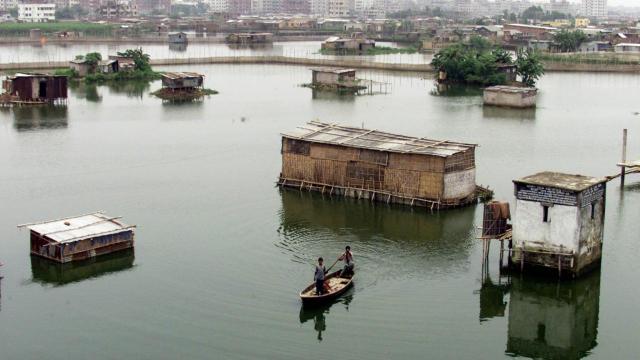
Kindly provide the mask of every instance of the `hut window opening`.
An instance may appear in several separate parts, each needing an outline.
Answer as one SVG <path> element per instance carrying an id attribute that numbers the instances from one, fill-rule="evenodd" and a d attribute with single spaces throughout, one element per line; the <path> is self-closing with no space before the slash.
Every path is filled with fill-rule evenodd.
<path id="1" fill-rule="evenodd" d="M 548 223 L 546 222 L 550 222 L 549 215 L 549 206 L 545 205 L 543 205 L 543 222 Z"/>
<path id="2" fill-rule="evenodd" d="M 590 216 L 591 220 L 594 220 L 595 218 L 595 203 L 591 203 L 590 206 Z"/>

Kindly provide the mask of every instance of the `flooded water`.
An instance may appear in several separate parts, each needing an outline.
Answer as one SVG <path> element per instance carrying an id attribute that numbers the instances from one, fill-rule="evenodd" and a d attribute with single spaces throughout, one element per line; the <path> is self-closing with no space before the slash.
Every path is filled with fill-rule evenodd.
<path id="1" fill-rule="evenodd" d="M 99 52 L 106 58 L 128 49 L 140 47 L 154 59 L 162 59 L 204 57 L 218 57 L 265 56 L 269 55 L 276 56 L 298 57 L 324 59 L 343 59 L 395 63 L 417 64 L 430 62 L 434 54 L 386 54 L 366 56 L 347 56 L 325 55 L 320 54 L 321 41 L 300 41 L 298 42 L 275 42 L 271 44 L 248 46 L 230 45 L 222 43 L 195 43 L 186 45 L 178 44 L 157 44 L 117 43 L 85 44 L 81 43 L 61 44 L 57 43 L 41 44 L 22 44 L 0 45 L 0 63 L 12 63 L 42 61 L 70 61 L 78 55 L 83 55 L 90 52 Z M 386 42 L 377 42 L 377 46 L 394 47 L 401 47 L 402 45 Z"/>
<path id="2" fill-rule="evenodd" d="M 361 71 L 359 76 L 389 83 L 389 93 L 372 96 L 338 97 L 315 93 L 298 85 L 311 79 L 306 67 L 215 65 L 179 69 L 206 73 L 205 85 L 221 93 L 194 104 L 170 105 L 148 95 L 159 83 L 109 87 L 74 87 L 66 107 L 3 109 L 0 113 L 0 249 L 0 346 L 2 359 L 81 359 L 90 358 L 199 359 L 287 359 L 338 357 L 352 359 L 468 358 L 491 359 L 516 356 L 536 358 L 637 358 L 640 317 L 638 306 L 640 176 L 632 175 L 623 190 L 616 181 L 609 183 L 602 269 L 578 281 L 559 282 L 529 276 L 510 278 L 498 275 L 496 245 L 492 248 L 489 278 L 482 279 L 481 245 L 476 238 L 482 215 L 481 206 L 436 213 L 275 188 L 280 168 L 280 133 L 314 119 L 419 136 L 477 143 L 477 182 L 493 187 L 499 199 L 513 200 L 512 180 L 544 169 L 599 176 L 614 174 L 620 157 L 622 128 L 629 128 L 629 157 L 640 158 L 639 75 L 585 74 L 547 74 L 540 84 L 539 108 L 527 111 L 483 108 L 478 94 L 466 92 L 446 96 L 433 93 L 433 82 L 416 75 Z M 76 264 L 60 266 L 29 256 L 28 232 L 16 229 L 17 224 L 85 213 L 100 210 L 138 225 L 135 250 Z M 296 293 L 312 281 L 312 261 L 322 255 L 330 265 L 346 243 L 353 247 L 358 274 L 353 289 L 332 306 L 303 311 Z"/>

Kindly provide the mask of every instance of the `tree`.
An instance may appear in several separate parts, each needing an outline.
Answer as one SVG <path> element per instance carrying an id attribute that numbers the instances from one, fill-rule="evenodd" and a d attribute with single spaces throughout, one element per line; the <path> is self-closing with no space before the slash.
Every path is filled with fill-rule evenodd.
<path id="1" fill-rule="evenodd" d="M 573 52 L 577 50 L 580 46 L 587 38 L 584 32 L 580 30 L 571 31 L 564 29 L 553 35 L 553 39 L 558 45 L 558 46 L 562 52 Z"/>
<path id="2" fill-rule="evenodd" d="M 506 76 L 497 69 L 498 62 L 493 52 L 486 49 L 470 46 L 465 46 L 460 44 L 456 44 L 445 48 L 437 53 L 432 61 L 432 66 L 437 69 L 446 73 L 447 81 L 453 83 L 461 83 L 481 85 L 496 85 L 506 83 Z"/>
<path id="3" fill-rule="evenodd" d="M 545 13 L 541 6 L 531 6 L 522 12 L 522 17 L 525 21 L 528 20 L 540 20 L 544 17 Z"/>
<path id="4" fill-rule="evenodd" d="M 530 49 L 523 50 L 521 47 L 517 52 L 517 57 L 515 62 L 517 67 L 517 73 L 521 78 L 523 83 L 527 86 L 534 87 L 537 81 L 544 73 L 544 69 L 537 53 Z"/>
<path id="5" fill-rule="evenodd" d="M 151 71 L 150 60 L 150 56 L 143 52 L 142 48 L 135 49 L 129 49 L 123 52 L 118 52 L 118 56 L 126 57 L 133 59 L 135 67 L 134 66 L 135 70 L 140 71 L 147 72 Z"/>
<path id="6" fill-rule="evenodd" d="M 479 52 L 484 52 L 489 50 L 493 47 L 490 41 L 480 36 L 475 35 L 470 37 L 469 42 L 469 47 Z"/>
<path id="7" fill-rule="evenodd" d="M 86 63 L 92 67 L 94 67 L 98 65 L 98 64 L 102 59 L 101 53 L 93 52 L 91 53 L 87 53 L 84 57 L 85 63 Z"/>
<path id="8" fill-rule="evenodd" d="M 497 48 L 492 51 L 492 55 L 494 56 L 496 62 L 500 64 L 507 64 L 505 65 L 513 64 L 513 60 L 511 54 L 507 51 L 502 48 Z"/>

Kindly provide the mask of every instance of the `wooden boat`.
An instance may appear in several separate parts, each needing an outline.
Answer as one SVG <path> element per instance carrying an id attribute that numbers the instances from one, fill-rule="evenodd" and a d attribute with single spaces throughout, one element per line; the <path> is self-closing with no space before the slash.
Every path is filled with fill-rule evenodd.
<path id="1" fill-rule="evenodd" d="M 325 275 L 325 282 L 330 288 L 329 292 L 320 295 L 316 295 L 315 282 L 311 284 L 301 291 L 299 295 L 304 306 L 313 306 L 327 303 L 339 297 L 347 291 L 353 284 L 353 280 L 354 276 L 344 277 L 340 277 L 341 270 Z"/>

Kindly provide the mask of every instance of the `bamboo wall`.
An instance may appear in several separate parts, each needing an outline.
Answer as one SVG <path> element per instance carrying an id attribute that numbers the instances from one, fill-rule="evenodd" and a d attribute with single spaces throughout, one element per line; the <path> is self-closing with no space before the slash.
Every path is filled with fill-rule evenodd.
<path id="1" fill-rule="evenodd" d="M 281 178 L 323 185 L 334 185 L 361 189 L 381 191 L 410 198 L 442 200 L 445 189 L 444 174 L 474 168 L 474 149 L 446 158 L 428 155 L 393 153 L 334 145 L 322 144 L 283 138 L 282 149 L 283 160 Z"/>

